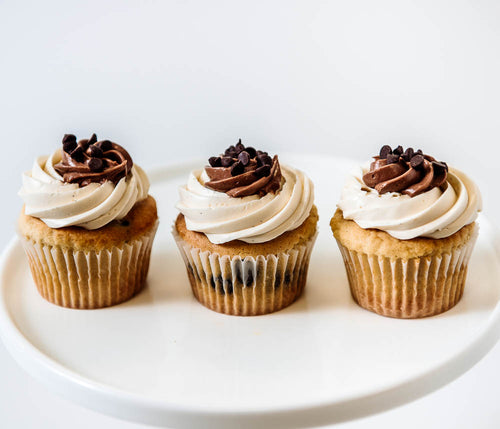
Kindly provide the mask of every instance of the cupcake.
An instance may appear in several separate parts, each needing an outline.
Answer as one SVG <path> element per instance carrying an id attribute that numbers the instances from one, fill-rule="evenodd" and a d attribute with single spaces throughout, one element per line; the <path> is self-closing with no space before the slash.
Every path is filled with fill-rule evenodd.
<path id="1" fill-rule="evenodd" d="M 478 188 L 465 174 L 430 156 L 409 148 L 405 150 L 400 146 L 393 150 L 387 145 L 381 148 L 379 156 L 375 156 L 372 162 L 356 170 L 347 178 L 337 210 L 331 221 L 331 227 L 344 260 L 352 296 L 360 306 L 381 315 L 398 318 L 419 318 L 435 315 L 448 310 L 458 303 L 463 294 L 469 259 L 478 234 L 478 227 L 475 221 L 481 208 L 481 198 Z"/>
<path id="2" fill-rule="evenodd" d="M 177 207 L 180 212 L 173 228 L 173 234 L 185 263 L 193 293 L 200 303 L 212 310 L 227 314 L 244 316 L 261 315 L 277 311 L 293 303 L 301 294 L 305 286 L 311 251 L 316 237 L 318 216 L 316 208 L 313 204 L 314 195 L 312 182 L 302 171 L 280 164 L 277 155 L 270 157 L 267 152 L 258 151 L 251 147 L 245 147 L 240 141 L 235 146 L 231 146 L 220 156 L 212 157 L 204 168 L 191 172 L 187 184 L 179 188 L 180 198 Z"/>
<path id="3" fill-rule="evenodd" d="M 50 302 L 67 308 L 88 309 L 106 307 L 128 300 L 143 288 L 147 276 L 151 249 L 158 223 L 156 201 L 148 195 L 149 183 L 144 171 L 134 163 L 124 147 L 106 140 L 98 141 L 94 133 L 91 138 L 77 141 L 74 135 L 68 134 L 63 137 L 62 147 L 49 156 L 41 156 L 35 160 L 32 170 L 23 174 L 23 184 L 19 193 L 25 203 L 18 222 L 18 232 L 27 256 L 33 279 L 40 294 Z"/>

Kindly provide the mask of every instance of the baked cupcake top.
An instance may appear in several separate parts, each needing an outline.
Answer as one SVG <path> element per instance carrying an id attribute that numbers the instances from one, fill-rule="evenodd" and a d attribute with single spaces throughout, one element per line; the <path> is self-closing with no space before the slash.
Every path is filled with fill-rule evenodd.
<path id="1" fill-rule="evenodd" d="M 476 184 L 461 171 L 451 168 L 444 162 L 438 161 L 420 150 L 414 151 L 412 147 L 405 150 L 400 146 L 394 149 L 385 145 L 371 163 L 357 169 L 347 178 L 338 207 L 342 210 L 344 218 L 353 220 L 362 228 L 372 228 L 385 231 L 397 239 L 411 239 L 417 237 L 443 238 L 452 235 L 466 225 L 474 222 L 482 206 L 481 196 Z"/>
<path id="2" fill-rule="evenodd" d="M 269 241 L 300 226 L 308 216 L 312 208 L 314 196 L 313 184 L 303 172 L 289 166 L 280 165 L 277 154 L 271 157 L 268 153 L 244 146 L 240 139 L 237 144 L 226 149 L 224 153 L 209 159 L 209 164 L 203 169 L 192 171 L 189 176 L 187 184 L 179 188 L 180 200 L 176 206 L 185 217 L 186 226 L 188 230 L 204 233 L 213 244 L 220 244 L 235 240 L 239 240 L 249 243 L 261 243 Z"/>
<path id="3" fill-rule="evenodd" d="M 32 170 L 23 173 L 23 184 L 19 194 L 24 200 L 26 214 L 41 219 L 48 227 L 55 228 L 77 226 L 93 230 L 125 217 L 135 204 L 148 196 L 149 182 L 145 173 L 139 166 L 135 165 L 127 151 L 121 146 L 108 140 L 98 141 L 95 133 L 88 139 L 77 140 L 73 134 L 65 134 L 62 141 L 62 148 L 58 149 L 48 156 L 40 156 L 34 162 Z"/>

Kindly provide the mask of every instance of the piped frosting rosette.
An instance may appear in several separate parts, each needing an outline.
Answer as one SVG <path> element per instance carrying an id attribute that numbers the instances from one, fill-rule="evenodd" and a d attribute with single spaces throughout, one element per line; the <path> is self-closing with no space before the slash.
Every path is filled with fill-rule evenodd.
<path id="1" fill-rule="evenodd" d="M 139 166 L 133 164 L 129 154 L 120 146 L 106 140 L 98 142 L 94 135 L 89 139 L 82 140 L 77 143 L 74 136 L 66 135 L 63 144 L 63 150 L 59 149 L 50 155 L 38 157 L 35 161 L 31 170 L 23 173 L 23 184 L 19 193 L 25 203 L 25 214 L 39 218 L 49 227 L 54 228 L 77 226 L 92 230 L 106 225 L 112 221 L 124 218 L 138 201 L 144 200 L 148 196 L 149 184 L 147 176 Z"/>
<path id="2" fill-rule="evenodd" d="M 288 166 L 281 166 L 283 178 L 281 191 L 274 193 L 268 193 L 262 197 L 254 195 L 238 198 L 231 197 L 224 193 L 211 190 L 204 185 L 209 181 L 207 174 L 202 170 L 193 171 L 190 175 L 187 184 L 180 188 L 180 200 L 176 207 L 185 215 L 187 228 L 194 231 L 203 232 L 212 243 L 220 244 L 234 240 L 239 240 L 249 243 L 260 243 L 269 241 L 279 236 L 283 233 L 294 229 L 301 225 L 309 214 L 313 204 L 314 194 L 311 182 L 301 171 Z"/>
<path id="3" fill-rule="evenodd" d="M 204 233 L 212 243 L 219 244 L 235 240 L 239 240 L 249 243 L 261 243 L 270 241 L 287 231 L 293 230 L 300 226 L 309 215 L 314 201 L 314 192 L 312 182 L 302 171 L 288 166 L 280 166 L 276 155 L 273 160 L 265 153 L 258 154 L 250 147 L 250 153 L 256 155 L 238 169 L 242 172 L 237 175 L 231 175 L 238 163 L 235 158 L 233 163 L 225 167 L 221 164 L 226 162 L 223 156 L 218 167 L 219 161 L 211 159 L 213 166 L 191 172 L 186 185 L 179 187 L 180 200 L 176 206 L 185 217 L 187 229 Z M 261 176 L 258 168 L 266 169 L 268 176 Z M 232 196 L 235 188 L 239 190 L 241 197 Z M 220 182 L 230 182 L 232 186 L 221 186 Z M 258 156 L 263 158 L 262 165 L 258 166 Z M 268 192 L 264 189 L 271 185 L 274 191 Z M 247 195 L 247 188 L 252 188 L 253 194 Z M 246 159 L 247 154 L 240 157 Z"/>
<path id="4" fill-rule="evenodd" d="M 459 170 L 447 167 L 445 163 L 438 162 L 433 158 L 419 151 L 415 152 L 410 148 L 403 153 L 401 148 L 396 148 L 394 153 L 388 153 L 387 146 L 383 146 L 380 154 L 371 164 L 357 169 L 347 178 L 338 207 L 342 210 L 344 218 L 354 220 L 360 227 L 378 229 L 385 231 L 395 238 L 404 240 L 419 237 L 441 238 L 448 237 L 475 220 L 482 205 L 481 195 L 476 185 L 469 177 Z"/>

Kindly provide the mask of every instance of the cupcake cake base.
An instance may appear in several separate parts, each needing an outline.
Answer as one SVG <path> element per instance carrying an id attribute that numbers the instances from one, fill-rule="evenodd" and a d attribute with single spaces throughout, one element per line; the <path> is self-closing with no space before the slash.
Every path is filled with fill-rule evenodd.
<path id="1" fill-rule="evenodd" d="M 138 202 L 123 220 L 116 221 L 96 230 L 87 230 L 77 227 L 69 227 L 57 229 L 50 228 L 41 220 L 27 215 L 22 212 L 18 224 L 19 234 L 28 259 L 33 278 L 40 295 L 48 301 L 59 306 L 78 309 L 89 309 L 107 307 L 126 301 L 139 292 L 144 286 L 148 271 L 152 244 L 158 224 L 157 210 L 155 200 L 150 196 L 145 200 Z"/>
<path id="2" fill-rule="evenodd" d="M 355 301 L 362 307 L 381 315 L 396 318 L 420 318 L 435 315 L 448 310 L 457 304 L 462 297 L 466 280 L 468 263 L 478 234 L 477 223 L 468 224 L 451 236 L 441 239 L 419 238 L 408 240 L 398 240 L 383 231 L 360 228 L 354 221 L 344 219 L 341 211 L 338 209 L 331 221 L 331 226 L 343 258 L 345 265 L 351 293 Z"/>
<path id="3" fill-rule="evenodd" d="M 230 315 L 249 316 L 268 314 L 282 309 L 293 303 L 301 294 L 305 285 L 311 252 L 316 236 L 317 211 L 314 206 L 309 216 L 299 228 L 285 233 L 270 242 L 248 245 L 240 240 L 222 244 L 212 244 L 204 234 L 187 230 L 183 214 L 178 216 L 173 229 L 173 234 L 184 261 L 193 293 L 199 302 L 211 310 Z"/>

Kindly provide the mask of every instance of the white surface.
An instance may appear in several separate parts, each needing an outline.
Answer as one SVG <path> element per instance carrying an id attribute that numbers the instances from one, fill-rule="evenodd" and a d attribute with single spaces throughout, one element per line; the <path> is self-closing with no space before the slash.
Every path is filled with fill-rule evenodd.
<path id="1" fill-rule="evenodd" d="M 17 240 L 12 242 L 3 262 L 1 277 L 0 317 L 2 337 L 16 359 L 27 371 L 57 392 L 91 408 L 133 420 L 183 428 L 200 427 L 226 428 L 235 427 L 300 427 L 348 420 L 390 408 L 430 392 L 466 371 L 496 343 L 500 330 L 500 270 L 491 228 L 485 218 L 480 219 L 481 233 L 471 261 L 464 297 L 453 309 L 439 316 L 417 320 L 399 320 L 381 317 L 360 308 L 351 300 L 342 260 L 328 227 L 329 220 L 339 196 L 332 192 L 328 179 L 341 182 L 354 162 L 326 157 L 282 155 L 282 162 L 300 165 L 316 184 L 315 202 L 319 210 L 321 231 L 312 256 L 306 292 L 294 305 L 274 314 L 251 318 L 225 316 L 205 309 L 192 296 L 182 260 L 170 233 L 171 223 L 162 221 L 154 246 L 147 289 L 125 304 L 95 311 L 78 311 L 60 308 L 44 301 L 36 292 L 21 246 Z M 151 173 L 151 192 L 158 202 L 160 219 L 174 219 L 176 212 L 170 202 L 176 199 L 178 186 L 183 183 L 194 165 L 168 168 Z"/>
<path id="2" fill-rule="evenodd" d="M 35 156 L 52 151 L 64 132 L 109 137 L 129 148 L 135 160 L 146 168 L 182 159 L 212 156 L 240 136 L 247 142 L 278 153 L 287 150 L 357 157 L 363 161 L 383 143 L 417 146 L 462 169 L 475 179 L 483 192 L 486 216 L 493 221 L 500 217 L 500 203 L 496 195 L 500 131 L 496 122 L 500 112 L 500 56 L 500 5 L 497 1 L 407 0 L 303 2 L 150 1 L 146 2 L 106 1 L 70 2 L 58 1 L 0 1 L 0 109 L 2 164 L 0 175 L 2 198 L 0 244 L 3 249 L 11 238 L 21 202 L 16 194 L 20 184 L 20 172 L 30 167 Z M 396 427 L 440 429 L 497 428 L 500 424 L 500 348 L 499 344 L 482 362 L 452 384 L 411 404 L 383 414 L 334 427 L 343 429 L 388 428 Z M 0 426 L 10 428 L 112 428 L 144 428 L 85 410 L 55 396 L 24 373 L 0 346 Z"/>

